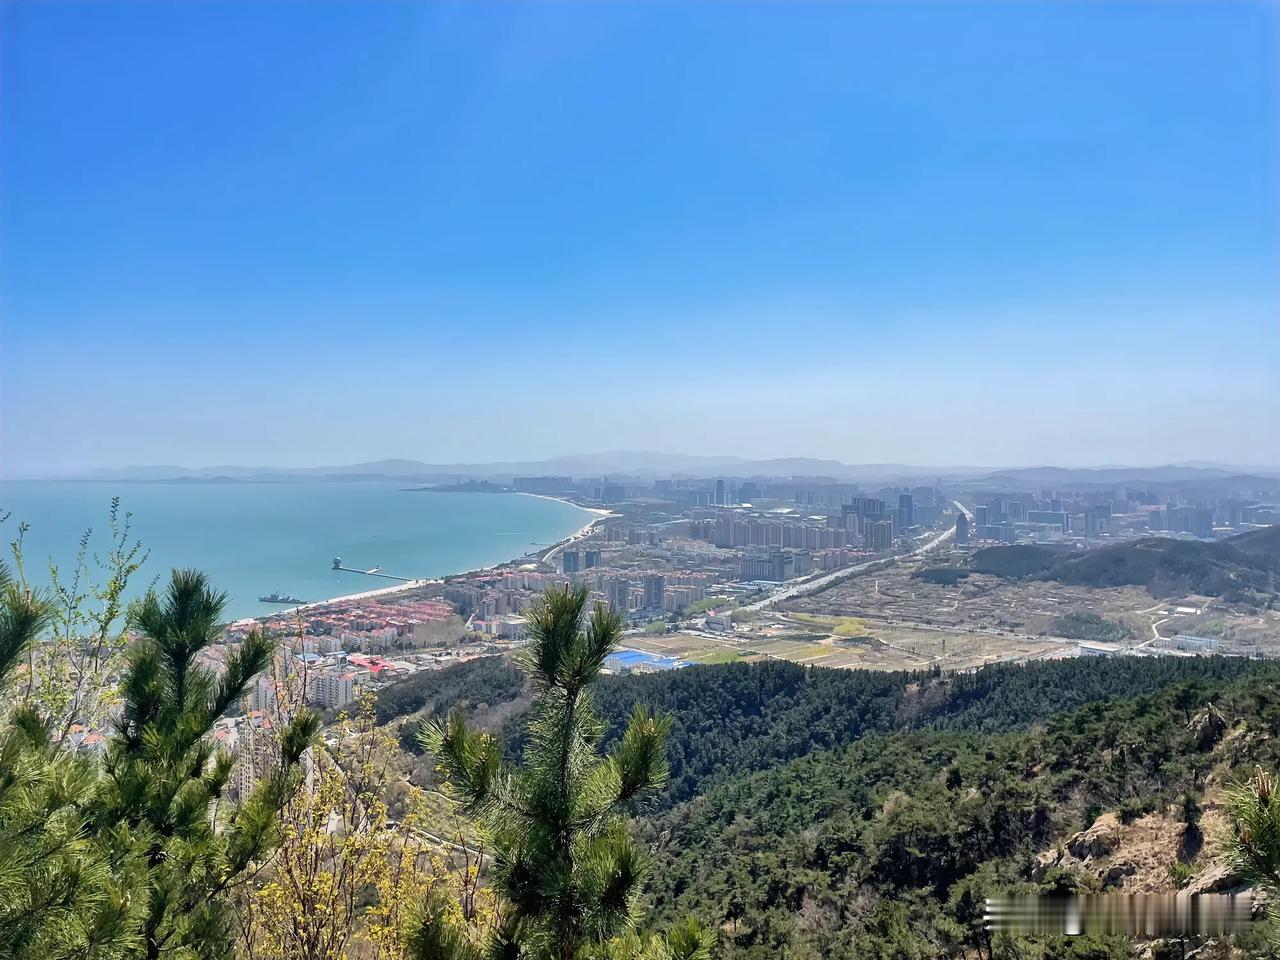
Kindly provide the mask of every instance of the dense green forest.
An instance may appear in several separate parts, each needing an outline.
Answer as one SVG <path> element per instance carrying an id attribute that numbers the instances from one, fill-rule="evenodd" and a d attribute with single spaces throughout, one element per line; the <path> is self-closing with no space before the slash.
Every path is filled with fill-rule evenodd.
<path id="1" fill-rule="evenodd" d="M 525 675 L 510 658 L 491 656 L 462 662 L 439 671 L 418 673 L 385 687 L 377 693 L 376 713 L 379 724 L 386 724 L 400 717 L 416 713 L 432 718 L 437 718 L 456 708 L 471 713 L 484 710 L 489 706 L 521 699 L 525 684 Z"/>
<path id="2" fill-rule="evenodd" d="M 968 558 L 968 566 L 972 571 L 1012 579 L 1020 579 L 1032 577 L 1045 573 L 1061 555 L 1055 552 L 1033 544 L 1018 544 L 1009 546 L 991 547 L 978 550 Z"/>
<path id="3" fill-rule="evenodd" d="M 818 668 L 777 661 L 701 666 L 668 673 L 601 678 L 597 694 L 608 745 L 618 740 L 636 704 L 673 716 L 667 745 L 672 778 L 668 787 L 653 803 L 660 809 L 680 803 L 723 782 L 800 758 L 814 751 L 843 747 L 870 733 L 927 728 L 1010 731 L 1041 723 L 1092 701 L 1151 693 L 1186 680 L 1210 682 L 1258 673 L 1280 678 L 1280 665 L 1234 658 L 1088 658 L 988 667 L 970 674 L 883 672 Z M 504 658 L 492 657 L 418 676 L 382 691 L 378 710 L 389 718 L 419 702 L 426 716 L 438 717 L 456 707 L 468 712 L 479 703 L 482 722 L 505 695 L 515 699 L 520 709 L 509 714 L 500 728 L 510 756 L 519 757 L 525 695 L 519 691 L 519 672 Z M 400 740 L 413 750 L 416 719 L 401 722 Z"/>
<path id="4" fill-rule="evenodd" d="M 720 930 L 719 955 L 746 958 L 908 958 L 996 956 L 1128 956 L 1128 943 L 1048 938 L 993 944 L 980 923 L 984 896 L 997 892 L 1096 890 L 1097 878 L 1057 869 L 1032 882 L 1035 855 L 1089 825 L 1103 810 L 1119 810 L 1126 820 L 1155 809 L 1196 822 L 1200 794 L 1211 771 L 1222 780 L 1258 761 L 1269 768 L 1277 761 L 1280 705 L 1273 695 L 1275 672 L 1265 671 L 1235 680 L 1179 683 L 1158 694 L 1084 706 L 1031 732 L 988 734 L 928 731 L 874 735 L 837 750 L 818 751 L 791 763 L 723 783 L 704 796 L 645 821 L 644 830 L 655 857 L 649 894 L 657 916 L 690 914 Z M 1229 720 L 1230 731 L 1186 723 L 1211 702 Z"/>
<path id="5" fill-rule="evenodd" d="M 980 924 L 984 896 L 996 891 L 1095 890 L 1098 878 L 1058 868 L 1033 880 L 1035 857 L 1091 823 L 1103 811 L 1116 811 L 1127 821 L 1158 810 L 1196 831 L 1205 785 L 1280 759 L 1280 702 L 1274 696 L 1280 663 L 1225 658 L 1093 658 L 988 667 L 968 674 L 838 671 L 777 662 L 699 667 L 663 674 L 602 678 L 596 691 L 607 743 L 614 743 L 637 703 L 670 715 L 671 785 L 643 808 L 639 826 L 654 859 L 646 896 L 659 925 L 689 915 L 718 932 L 719 957 L 894 958 L 1025 956 L 1119 957 L 1132 955 L 1129 941 L 1080 938 L 992 942 Z M 493 699 L 478 693 L 490 675 L 497 688 L 510 690 L 509 663 L 496 657 L 414 679 L 429 713 Z M 519 712 L 503 728 L 508 757 L 520 756 Z M 1224 718 L 1221 723 L 1197 723 L 1206 716 Z"/>
<path id="6" fill-rule="evenodd" d="M 1132 630 L 1123 624 L 1104 618 L 1097 614 L 1088 612 L 1073 612 L 1055 618 L 1050 625 L 1050 631 L 1054 636 L 1090 641 L 1118 642 L 1132 636 Z"/>

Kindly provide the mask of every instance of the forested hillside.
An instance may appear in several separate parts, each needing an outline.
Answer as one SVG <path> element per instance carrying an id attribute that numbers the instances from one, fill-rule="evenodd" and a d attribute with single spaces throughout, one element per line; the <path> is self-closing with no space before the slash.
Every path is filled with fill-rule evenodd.
<path id="1" fill-rule="evenodd" d="M 877 735 L 717 786 L 708 794 L 646 821 L 643 829 L 655 852 L 649 895 L 659 917 L 692 914 L 720 931 L 718 955 L 747 958 L 991 957 L 992 944 L 980 925 L 983 898 L 997 891 L 1094 889 L 1123 883 L 1125 872 L 1101 879 L 1080 868 L 1037 869 L 1036 858 L 1112 809 L 1127 822 L 1154 810 L 1168 814 L 1167 834 L 1196 835 L 1205 785 L 1219 785 L 1257 762 L 1272 768 L 1277 761 L 1280 705 L 1274 696 L 1274 670 L 1234 680 L 1178 684 L 1157 695 L 1089 705 L 1032 732 L 984 734 L 928 731 Z M 1011 956 L 1130 956 L 1131 945 L 1086 940 L 1021 942 Z M 1194 862 L 1199 836 L 1184 845 L 1182 858 Z M 1224 725 L 1202 722 L 1214 714 L 1226 718 Z M 981 683 L 976 689 L 999 690 L 1000 683 Z"/>
<path id="2" fill-rule="evenodd" d="M 1152 693 L 1184 680 L 1211 682 L 1259 672 L 1280 677 L 1280 666 L 1235 658 L 1130 658 L 1099 660 L 1091 658 L 986 667 L 971 674 L 899 673 L 813 668 L 777 661 L 695 667 L 661 674 L 601 678 L 596 695 L 607 730 L 606 744 L 617 740 L 637 703 L 672 715 L 668 745 L 671 785 L 652 803 L 666 809 L 735 777 L 789 762 L 813 752 L 845 746 L 870 733 L 930 728 L 1012 731 L 1042 722 L 1092 701 Z M 518 756 L 527 697 L 520 689 L 520 674 L 506 659 L 495 656 L 411 678 L 380 693 L 378 714 L 388 720 L 415 709 L 435 718 L 456 707 L 477 715 L 481 723 L 503 716 L 502 733 L 511 756 Z M 415 749 L 416 716 L 402 723 L 400 740 L 408 749 Z M 511 712 L 501 710 L 507 701 L 514 705 Z"/>
<path id="3" fill-rule="evenodd" d="M 378 722 L 382 725 L 412 713 L 432 718 L 439 717 L 456 708 L 470 713 L 514 701 L 526 706 L 528 701 L 523 699 L 525 675 L 509 657 L 489 656 L 467 661 L 436 671 L 418 673 L 381 689 L 377 694 L 376 709 Z"/>
<path id="4" fill-rule="evenodd" d="M 1147 537 L 1076 553 L 1062 554 L 1029 544 L 985 548 L 974 553 L 968 562 L 968 569 L 1011 579 L 1047 579 L 1084 587 L 1142 586 L 1157 597 L 1188 593 L 1223 597 L 1229 600 L 1265 605 L 1275 598 L 1275 578 L 1280 572 L 1280 527 L 1274 526 L 1247 532 L 1215 542 L 1190 541 L 1164 537 Z M 934 580 L 945 575 L 933 572 Z"/>
<path id="5" fill-rule="evenodd" d="M 717 932 L 716 958 L 852 958 L 1131 957 L 1130 941 L 1081 938 L 994 944 L 981 926 L 983 898 L 996 892 L 1120 889 L 1134 870 L 1122 864 L 1108 871 L 1055 851 L 1107 812 L 1165 837 L 1167 858 L 1142 883 L 1171 891 L 1206 865 L 1199 815 L 1211 792 L 1260 763 L 1270 768 L 1280 761 L 1280 698 L 1275 697 L 1280 664 L 1242 658 L 1132 658 L 997 665 L 966 674 L 839 671 L 775 662 L 698 667 L 663 674 L 602 678 L 595 690 L 611 744 L 638 703 L 671 715 L 669 788 L 644 806 L 638 828 L 654 859 L 645 896 L 660 925 L 690 916 Z M 526 693 L 514 685 L 510 662 L 494 657 L 413 679 L 412 687 L 385 691 L 388 712 L 419 703 L 434 717 L 454 706 L 492 716 L 501 696 L 514 694 L 515 710 L 501 727 L 509 757 L 518 758 Z"/>

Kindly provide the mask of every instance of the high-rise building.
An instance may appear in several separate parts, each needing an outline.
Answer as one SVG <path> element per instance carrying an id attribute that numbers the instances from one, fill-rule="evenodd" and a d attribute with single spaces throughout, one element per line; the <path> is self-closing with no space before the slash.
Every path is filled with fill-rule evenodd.
<path id="1" fill-rule="evenodd" d="M 659 611 L 664 608 L 665 578 L 662 574 L 650 574 L 645 577 L 644 584 L 644 607 L 652 611 Z"/>
<path id="2" fill-rule="evenodd" d="M 231 780 L 231 791 L 236 798 L 246 796 L 256 782 L 276 772 L 280 765 L 280 748 L 276 737 L 272 734 L 269 715 L 256 711 L 247 717 L 237 732 L 235 752 L 236 757 Z"/>
<path id="3" fill-rule="evenodd" d="M 269 672 L 257 675 L 254 686 L 250 689 L 248 698 L 250 709 L 267 712 L 271 712 L 275 710 L 277 703 L 277 683 Z"/>
<path id="4" fill-rule="evenodd" d="M 731 513 L 725 512 L 719 515 L 716 521 L 713 542 L 716 547 L 729 548 L 734 545 L 733 534 L 734 521 Z"/>
<path id="5" fill-rule="evenodd" d="M 624 578 L 620 578 L 613 581 L 610 588 L 609 600 L 612 608 L 616 613 L 624 616 L 629 612 L 630 602 L 630 581 Z"/>
<path id="6" fill-rule="evenodd" d="M 794 576 L 795 562 L 795 555 L 778 550 L 773 550 L 766 554 L 747 555 L 740 563 L 740 576 L 744 581 L 763 581 L 782 582 Z"/>
<path id="7" fill-rule="evenodd" d="M 962 512 L 957 515 L 955 523 L 955 543 L 958 545 L 967 545 L 969 542 L 969 522 L 967 516 Z"/>
<path id="8" fill-rule="evenodd" d="M 869 549 L 875 551 L 891 549 L 893 542 L 893 522 L 889 520 L 872 520 L 863 525 L 865 546 Z"/>
<path id="9" fill-rule="evenodd" d="M 1111 518 L 1111 510 L 1110 505 L 1092 505 L 1087 507 L 1085 512 L 1086 534 L 1090 536 L 1095 536 L 1106 532 Z"/>
<path id="10" fill-rule="evenodd" d="M 1190 533 L 1194 531 L 1195 523 L 1195 508 L 1188 506 L 1180 506 L 1170 503 L 1164 509 L 1164 520 L 1163 529 L 1173 532 L 1183 532 Z"/>
<path id="11" fill-rule="evenodd" d="M 570 574 L 578 572 L 581 568 L 581 553 L 577 550 L 566 550 L 562 556 L 562 571 L 566 574 Z"/>
<path id="12" fill-rule="evenodd" d="M 885 503 L 882 499 L 856 496 L 851 498 L 850 505 L 858 516 L 865 519 L 882 520 L 885 512 Z"/>
<path id="13" fill-rule="evenodd" d="M 1214 510 L 1207 508 L 1199 508 L 1194 511 L 1191 531 L 1196 537 L 1208 538 L 1213 535 Z"/>
<path id="14" fill-rule="evenodd" d="M 1060 527 L 1063 533 L 1069 532 L 1069 521 L 1067 513 L 1060 511 L 1049 511 L 1038 510 L 1027 512 L 1027 521 L 1031 524 L 1035 525 L 1056 526 Z"/>
<path id="15" fill-rule="evenodd" d="M 905 530 L 915 525 L 914 506 L 913 495 L 909 494 L 900 494 L 898 500 L 898 510 L 901 529 Z"/>
<path id="16" fill-rule="evenodd" d="M 585 551 L 585 567 L 588 569 L 599 566 L 600 562 L 600 551 L 597 549 L 589 549 Z"/>
<path id="17" fill-rule="evenodd" d="M 715 489 L 715 505 L 726 505 L 726 493 L 725 482 L 722 478 L 716 480 Z"/>
<path id="18" fill-rule="evenodd" d="M 988 525 L 989 511 L 987 505 L 978 505 L 975 509 L 975 524 L 979 527 L 984 527 Z"/>
<path id="19" fill-rule="evenodd" d="M 314 672 L 308 677 L 308 694 L 311 702 L 328 709 L 346 707 L 354 701 L 354 674 L 336 669 L 327 669 Z"/>

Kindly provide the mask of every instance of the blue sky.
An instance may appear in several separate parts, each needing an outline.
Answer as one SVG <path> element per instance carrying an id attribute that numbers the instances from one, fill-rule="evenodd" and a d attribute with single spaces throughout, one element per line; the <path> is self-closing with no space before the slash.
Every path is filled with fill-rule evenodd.
<path id="1" fill-rule="evenodd" d="M 140 463 L 316 465 L 398 456 L 438 461 L 528 458 L 618 448 L 934 464 L 1149 463 L 1206 458 L 1248 463 L 1280 461 L 1280 242 L 1277 5 L 1270 3 L 636 3 L 36 2 L 0 5 L 0 450 L 7 475 Z"/>

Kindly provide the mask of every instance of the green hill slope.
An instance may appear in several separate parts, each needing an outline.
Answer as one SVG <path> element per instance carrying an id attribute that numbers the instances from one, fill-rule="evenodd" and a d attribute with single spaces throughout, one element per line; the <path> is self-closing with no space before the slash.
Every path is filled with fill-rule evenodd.
<path id="1" fill-rule="evenodd" d="M 925 728 L 1010 731 L 1037 724 L 1093 701 L 1156 692 L 1183 681 L 1217 682 L 1271 669 L 1270 665 L 1242 658 L 1136 658 L 1047 661 L 1021 665 L 994 665 L 970 674 L 902 673 L 814 668 L 776 661 L 693 667 L 661 674 L 602 678 L 596 693 L 610 744 L 619 737 L 636 703 L 673 716 L 668 746 L 671 783 L 653 807 L 666 808 L 742 775 L 783 764 L 814 752 L 844 746 L 872 733 Z M 400 724 L 401 744 L 416 751 L 413 735 L 418 715 L 439 716 L 454 708 L 463 709 L 483 726 L 500 728 L 513 756 L 519 753 L 527 696 L 520 688 L 520 675 L 506 658 L 492 657 L 417 676 L 389 687 L 379 695 L 379 715 L 386 720 L 409 714 Z"/>
<path id="2" fill-rule="evenodd" d="M 1219 782 L 1258 761 L 1272 768 L 1280 758 L 1280 705 L 1273 696 L 1275 670 L 1225 683 L 1175 686 L 1158 695 L 1087 706 L 1032 732 L 987 734 L 929 731 L 877 735 L 720 785 L 706 795 L 644 821 L 644 835 L 655 851 L 648 896 L 660 919 L 692 914 L 719 931 L 718 956 L 740 958 L 990 957 L 994 946 L 980 924 L 983 898 L 998 892 L 1093 889 L 1100 881 L 1086 871 L 1060 868 L 1037 874 L 1034 857 L 1086 827 L 1104 810 L 1119 810 L 1127 820 L 1155 810 L 1168 813 L 1168 832 L 1182 833 L 1179 810 L 1195 810 L 1207 777 Z M 997 946 L 996 956 L 1132 956 L 1129 943 L 1082 940 Z M 1207 739 L 1187 718 L 1211 702 L 1229 719 L 1232 730 Z"/>
<path id="3" fill-rule="evenodd" d="M 1012 579 L 1050 579 L 1072 585 L 1090 587 L 1141 586 L 1157 597 L 1192 593 L 1263 605 L 1275 602 L 1276 578 L 1280 571 L 1280 527 L 1268 527 L 1215 542 L 1188 541 L 1162 537 L 1148 537 L 1066 555 L 1032 545 L 985 548 L 974 553 L 969 562 L 972 570 Z"/>

